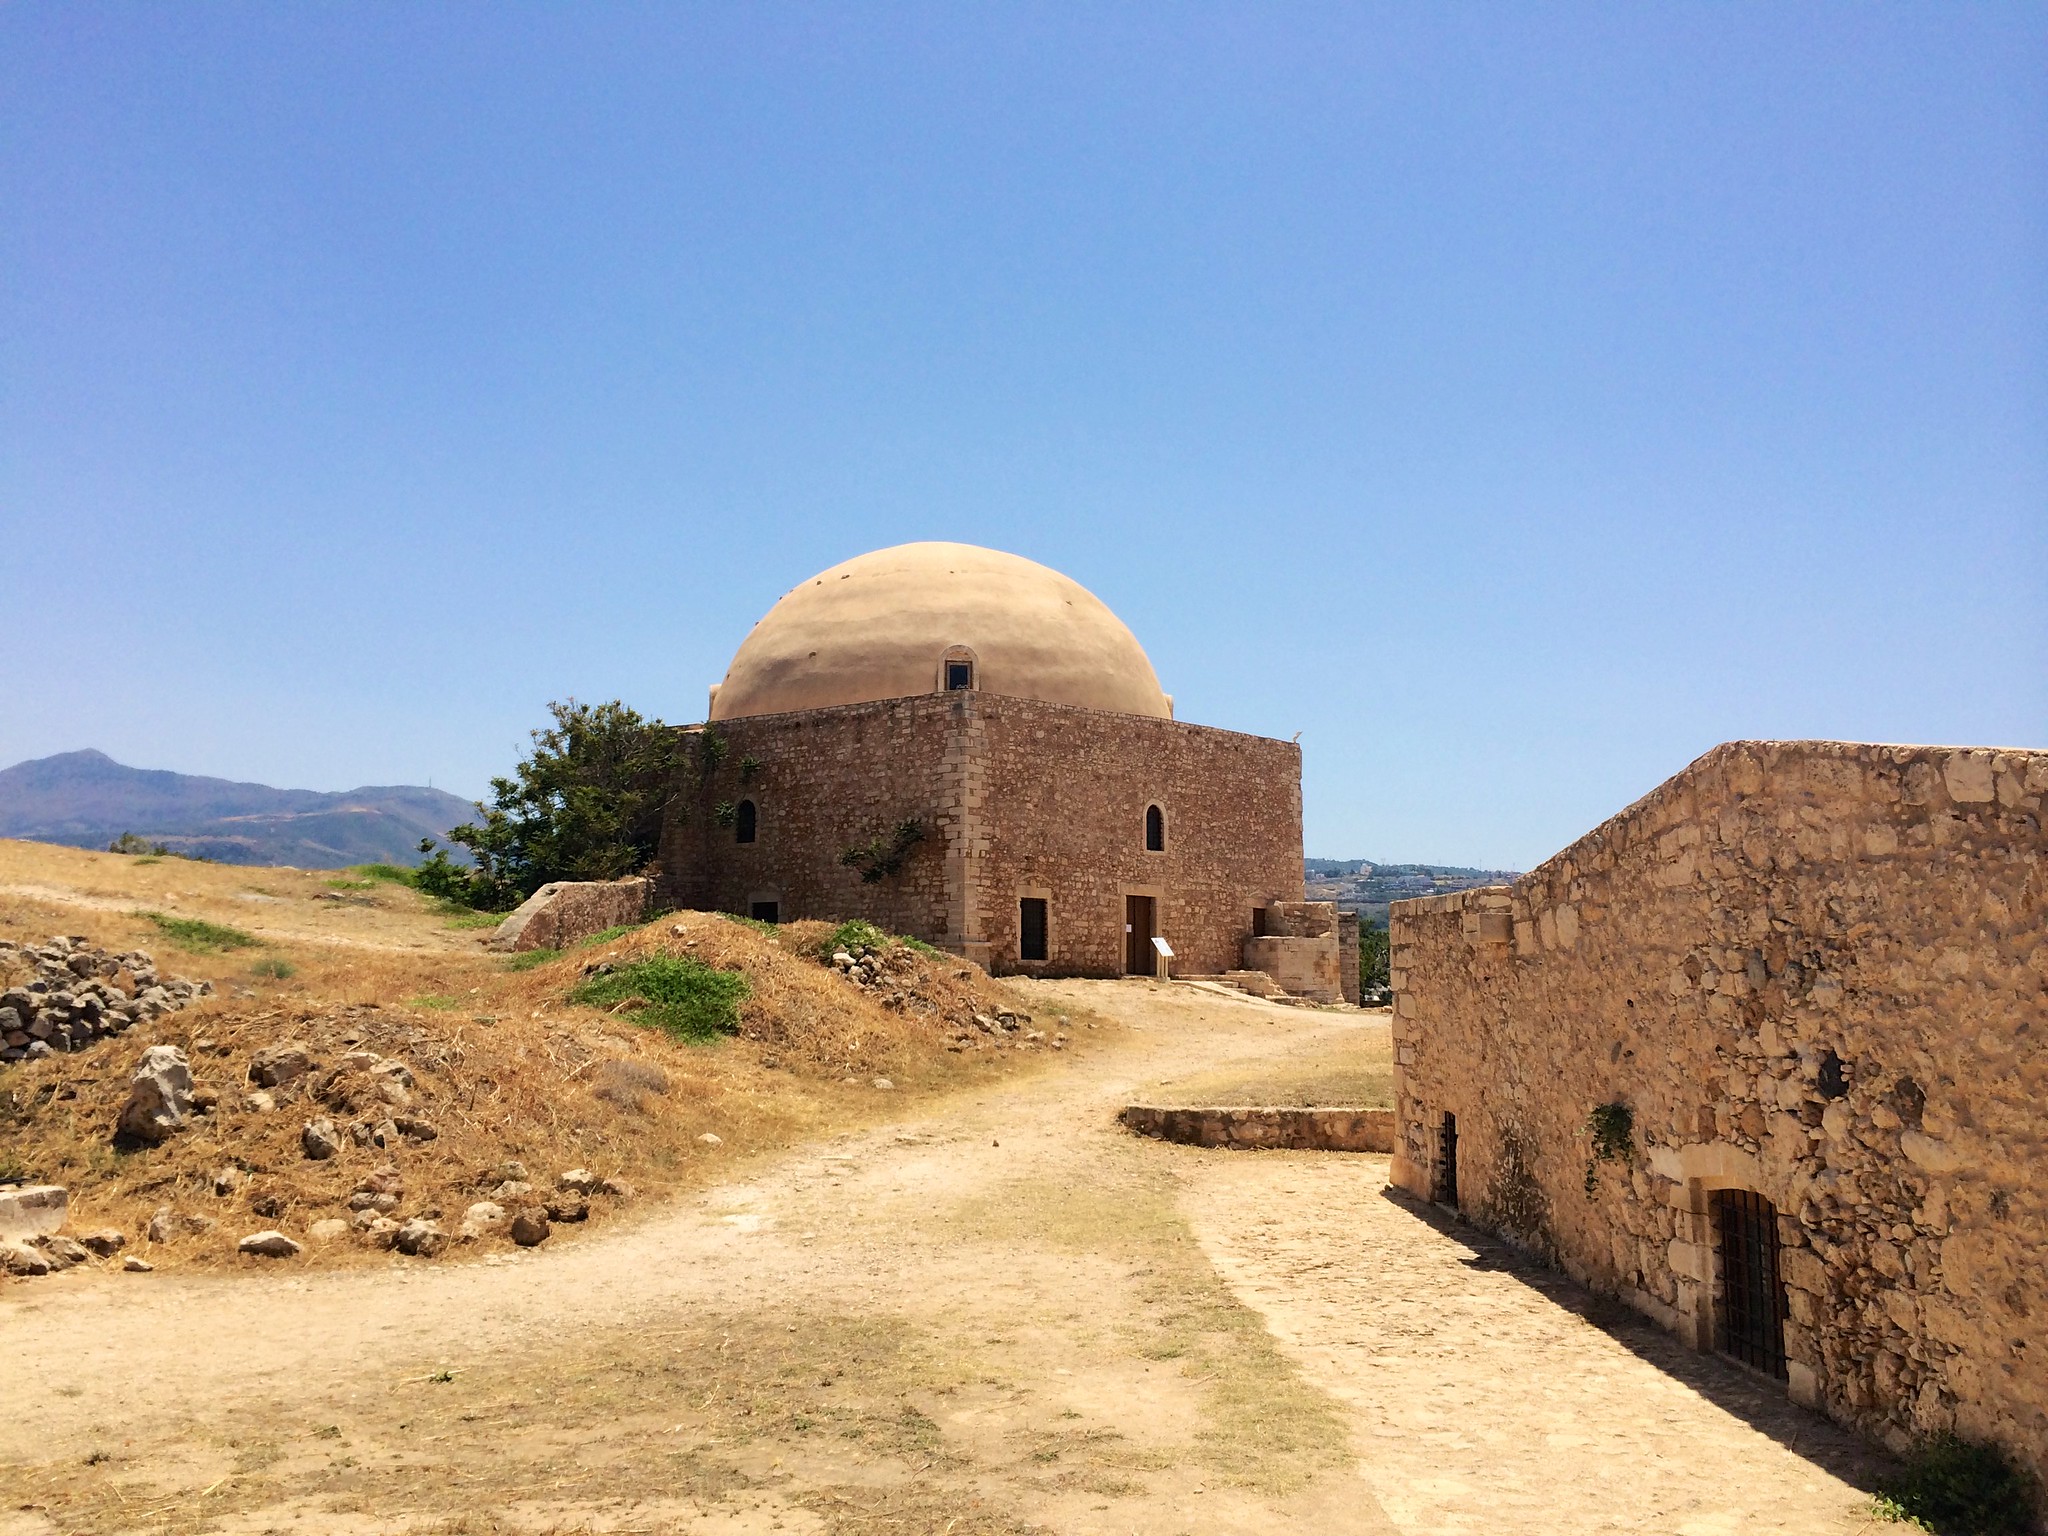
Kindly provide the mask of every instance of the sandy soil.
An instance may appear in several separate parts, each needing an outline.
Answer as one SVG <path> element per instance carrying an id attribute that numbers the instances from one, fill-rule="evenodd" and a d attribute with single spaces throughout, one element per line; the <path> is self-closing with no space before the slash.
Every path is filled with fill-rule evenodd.
<path id="1" fill-rule="evenodd" d="M 1286 1009 L 1138 982 L 1043 984 L 1032 989 L 1125 1022 L 1113 1046 L 919 1111 L 916 1118 L 746 1164 L 730 1183 L 577 1247 L 473 1263 L 403 1261 L 368 1272 L 121 1276 L 82 1271 L 0 1290 L 2 1532 L 526 1531 L 1251 1533 L 1304 1524 L 1326 1533 L 1667 1531 L 1687 1536 L 1855 1529 L 1871 1462 L 1851 1442 L 1718 1361 L 1692 1356 L 1385 1193 L 1380 1161 L 1337 1154 L 1239 1154 L 1162 1146 L 1117 1131 L 1114 1108 L 1198 1078 L 1283 1081 L 1310 1095 L 1321 1067 L 1340 1081 L 1386 1057 L 1383 1017 Z"/>

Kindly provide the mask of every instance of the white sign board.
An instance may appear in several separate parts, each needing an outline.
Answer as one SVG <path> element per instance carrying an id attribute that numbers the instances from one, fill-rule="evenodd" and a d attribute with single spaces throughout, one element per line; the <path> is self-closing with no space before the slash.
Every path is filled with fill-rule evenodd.
<path id="1" fill-rule="evenodd" d="M 1160 936 L 1153 936 L 1150 942 L 1161 959 L 1170 959 L 1174 957 L 1174 952 L 1166 940 Z"/>

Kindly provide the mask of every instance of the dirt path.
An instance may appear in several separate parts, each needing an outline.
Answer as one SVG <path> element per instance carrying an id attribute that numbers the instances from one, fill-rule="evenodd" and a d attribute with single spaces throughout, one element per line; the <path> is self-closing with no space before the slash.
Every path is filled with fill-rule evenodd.
<path id="1" fill-rule="evenodd" d="M 0 1290 L 0 1421 L 16 1429 L 0 1453 L 0 1531 L 709 1531 L 1246 1533 L 1308 1523 L 1320 1532 L 1665 1530 L 1686 1535 L 1846 1528 L 1860 1495 L 1810 1457 L 1846 1457 L 1846 1441 L 1792 1410 L 1740 1400 L 1732 1373 L 1624 1329 L 1610 1337 L 1510 1269 L 1461 1263 L 1473 1250 L 1377 1192 L 1384 1172 L 1372 1159 L 1206 1153 L 1136 1141 L 1112 1126 L 1114 1107 L 1197 1074 L 1303 1072 L 1385 1053 L 1383 1023 L 1130 984 L 1066 984 L 1062 991 L 1130 1024 L 1119 1044 L 892 1127 L 735 1170 L 731 1183 L 610 1237 L 503 1261 L 299 1275 L 69 1276 Z M 1751 1428 L 1740 1415 L 1802 1435 L 1806 1457 Z"/>

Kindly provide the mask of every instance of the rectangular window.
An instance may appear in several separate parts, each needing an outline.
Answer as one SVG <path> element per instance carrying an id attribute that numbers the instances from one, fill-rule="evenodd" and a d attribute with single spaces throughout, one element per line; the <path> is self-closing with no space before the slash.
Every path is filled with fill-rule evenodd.
<path id="1" fill-rule="evenodd" d="M 965 661 L 948 661 L 945 665 L 946 682 L 945 686 L 948 691 L 970 690 L 973 686 L 973 676 L 972 663 Z"/>
<path id="2" fill-rule="evenodd" d="M 1020 898 L 1020 922 L 1019 959 L 1026 962 L 1042 962 L 1048 960 L 1048 901 L 1042 898 Z"/>
<path id="3" fill-rule="evenodd" d="M 1252 919 L 1252 936 L 1256 938 L 1267 936 L 1268 926 L 1267 909 L 1263 906 L 1253 908 Z"/>
<path id="4" fill-rule="evenodd" d="M 779 901 L 753 901 L 750 907 L 750 917 L 757 921 L 779 924 Z"/>

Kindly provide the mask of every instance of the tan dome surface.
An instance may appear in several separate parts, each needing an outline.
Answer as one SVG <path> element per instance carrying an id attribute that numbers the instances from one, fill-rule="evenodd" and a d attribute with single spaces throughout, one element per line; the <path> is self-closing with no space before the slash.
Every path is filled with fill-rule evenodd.
<path id="1" fill-rule="evenodd" d="M 790 591 L 762 618 L 739 648 L 711 703 L 711 720 L 829 707 L 940 691 L 947 652 L 965 648 L 975 664 L 975 688 L 982 692 L 1139 715 L 1169 717 L 1170 705 L 1142 648 L 1130 630 L 1093 594 L 1064 575 L 1022 557 L 965 544 L 920 541 L 866 554 L 825 571 Z"/>

